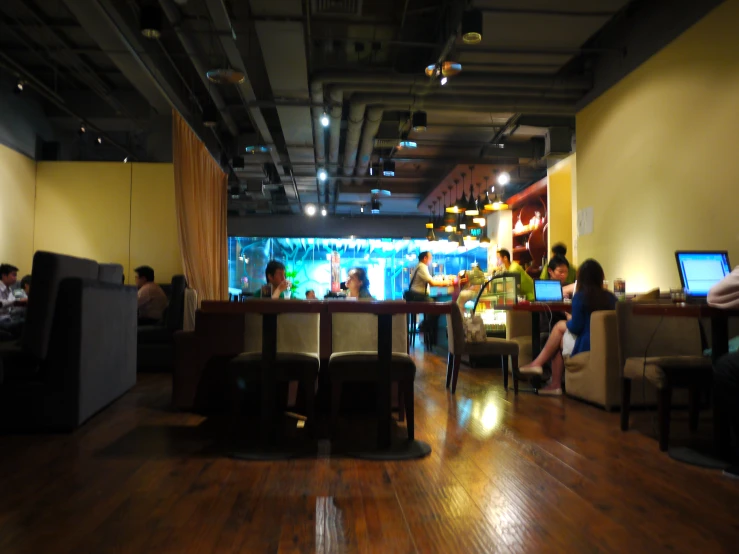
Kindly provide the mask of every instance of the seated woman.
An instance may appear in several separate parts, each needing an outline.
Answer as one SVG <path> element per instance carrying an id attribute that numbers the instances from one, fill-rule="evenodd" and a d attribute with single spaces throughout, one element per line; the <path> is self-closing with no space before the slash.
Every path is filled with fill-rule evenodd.
<path id="1" fill-rule="evenodd" d="M 552 379 L 549 385 L 537 392 L 541 395 L 562 395 L 561 385 L 564 368 L 564 358 L 590 350 L 590 316 L 594 311 L 615 309 L 616 299 L 614 295 L 603 288 L 604 274 L 602 267 L 594 260 L 588 259 L 578 268 L 577 289 L 572 300 L 572 315 L 567 315 L 567 321 L 560 321 L 554 326 L 545 346 L 537 357 L 529 364 L 520 368 L 522 374 L 542 374 L 542 365 L 551 360 Z"/>
<path id="2" fill-rule="evenodd" d="M 366 271 L 362 268 L 354 268 L 349 271 L 346 283 L 347 291 L 348 292 L 347 297 L 361 299 L 374 300 L 369 291 L 369 280 Z"/>

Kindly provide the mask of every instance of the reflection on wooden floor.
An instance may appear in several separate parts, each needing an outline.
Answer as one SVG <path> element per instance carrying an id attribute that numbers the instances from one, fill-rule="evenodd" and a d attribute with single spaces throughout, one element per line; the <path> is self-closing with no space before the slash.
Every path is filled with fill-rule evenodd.
<path id="1" fill-rule="evenodd" d="M 463 368 L 455 398 L 444 390 L 445 359 L 419 353 L 416 389 L 416 436 L 433 446 L 431 457 L 411 462 L 371 462 L 324 457 L 280 462 L 243 462 L 209 453 L 197 429 L 203 418 L 169 410 L 171 379 L 165 375 L 142 375 L 135 390 L 73 435 L 0 436 L 0 553 L 110 553 L 428 552 L 702 552 L 734 552 L 739 534 L 739 484 L 716 472 L 683 465 L 660 453 L 652 432 L 652 412 L 635 412 L 633 432 L 621 434 L 617 415 L 569 399 L 536 397 L 503 392 L 499 371 Z M 687 415 L 677 411 L 674 433 L 678 442 L 687 435 Z M 707 437 L 710 431 L 706 421 L 700 432 Z"/>

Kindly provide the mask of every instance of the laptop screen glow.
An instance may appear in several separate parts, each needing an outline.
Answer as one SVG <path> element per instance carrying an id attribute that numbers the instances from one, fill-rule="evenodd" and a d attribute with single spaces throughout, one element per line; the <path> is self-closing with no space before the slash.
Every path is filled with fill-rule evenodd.
<path id="1" fill-rule="evenodd" d="M 706 296 L 710 288 L 731 272 L 726 252 L 677 252 L 677 259 L 683 285 L 688 295 L 695 296 Z"/>
<path id="2" fill-rule="evenodd" d="M 535 300 L 541 302 L 559 302 L 563 299 L 561 282 L 557 280 L 537 280 L 534 282 L 535 288 Z"/>

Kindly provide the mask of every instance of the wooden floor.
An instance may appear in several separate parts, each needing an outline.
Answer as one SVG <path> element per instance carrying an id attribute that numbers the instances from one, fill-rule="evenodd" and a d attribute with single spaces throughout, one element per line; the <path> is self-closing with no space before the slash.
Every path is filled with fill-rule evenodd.
<path id="1" fill-rule="evenodd" d="M 623 435 L 618 428 L 618 416 L 573 400 L 504 392 L 498 371 L 463 368 L 454 398 L 444 390 L 445 363 L 437 356 L 420 354 L 416 391 L 416 437 L 431 443 L 433 454 L 422 460 L 406 462 L 373 462 L 326 458 L 276 462 L 248 462 L 202 453 L 202 446 L 190 431 L 203 422 L 201 417 L 169 410 L 170 378 L 164 375 L 141 375 L 136 389 L 72 435 L 0 436 L 0 554 L 41 553 L 379 552 L 487 552 L 737 552 L 739 548 L 739 482 L 723 477 L 721 473 L 682 465 L 660 452 L 652 433 L 652 413 L 635 413 L 633 430 Z M 687 434 L 686 413 L 676 414 L 675 435 Z"/>

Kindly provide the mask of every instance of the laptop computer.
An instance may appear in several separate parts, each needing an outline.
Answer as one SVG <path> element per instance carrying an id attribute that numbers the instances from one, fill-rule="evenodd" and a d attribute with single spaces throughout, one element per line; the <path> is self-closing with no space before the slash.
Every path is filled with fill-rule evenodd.
<path id="1" fill-rule="evenodd" d="M 562 286 L 560 280 L 534 280 L 534 294 L 536 302 L 563 302 L 563 297 Z"/>
<path id="2" fill-rule="evenodd" d="M 705 301 L 710 288 L 731 272 L 727 251 L 678 251 L 675 253 L 682 286 L 686 293 L 686 300 L 700 303 Z"/>

